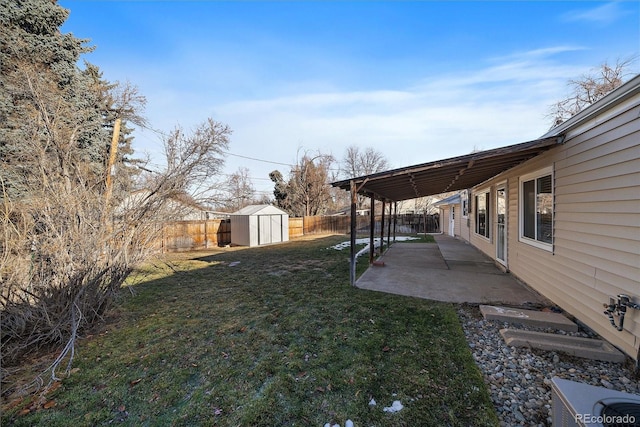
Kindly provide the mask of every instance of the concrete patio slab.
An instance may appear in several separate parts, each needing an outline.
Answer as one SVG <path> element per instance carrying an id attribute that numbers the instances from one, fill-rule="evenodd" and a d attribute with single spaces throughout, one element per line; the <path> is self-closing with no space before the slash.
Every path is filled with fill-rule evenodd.
<path id="1" fill-rule="evenodd" d="M 507 345 L 511 346 L 533 348 L 563 352 L 574 356 L 588 359 L 606 361 L 621 363 L 625 361 L 625 355 L 610 344 L 602 340 L 576 337 L 564 335 L 530 331 L 506 328 L 499 330 Z"/>
<path id="2" fill-rule="evenodd" d="M 496 306 L 480 305 L 480 310 L 484 318 L 488 320 L 495 320 L 544 328 L 551 328 L 573 332 L 578 332 L 578 325 L 573 322 L 560 313 L 538 311 Z"/>
<path id="3" fill-rule="evenodd" d="M 455 261 L 465 262 L 486 263 L 494 265 L 493 260 L 477 249 L 466 242 L 446 235 L 435 236 L 438 247 L 442 255 L 448 262 Z"/>
<path id="4" fill-rule="evenodd" d="M 436 244 L 395 242 L 383 256 L 384 267 L 369 268 L 355 283 L 358 288 L 448 302 L 463 303 L 504 304 L 518 306 L 529 304 L 548 304 L 546 300 L 515 279 L 513 276 L 498 269 L 490 259 L 469 244 L 449 236 L 437 235 Z"/>

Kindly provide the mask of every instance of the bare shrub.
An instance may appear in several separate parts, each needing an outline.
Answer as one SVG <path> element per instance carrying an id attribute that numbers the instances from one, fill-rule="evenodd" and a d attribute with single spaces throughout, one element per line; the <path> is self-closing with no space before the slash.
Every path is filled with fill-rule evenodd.
<path id="1" fill-rule="evenodd" d="M 171 203 L 176 195 L 185 193 L 194 182 L 201 182 L 218 172 L 222 164 L 221 152 L 227 148 L 230 129 L 210 119 L 188 135 L 178 129 L 166 138 L 167 168 L 147 176 L 144 188 L 132 194 L 118 192 L 108 199 L 105 184 L 106 164 L 99 167 L 89 158 L 79 139 L 93 118 L 81 107 L 74 106 L 60 88 L 39 77 L 36 70 L 25 67 L 22 71 L 24 97 L 30 125 L 21 131 L 20 151 L 1 158 L 0 179 L 0 309 L 1 357 L 3 378 L 7 368 L 18 364 L 27 355 L 44 347 L 58 349 L 57 357 L 36 383 L 57 380 L 61 372 L 70 370 L 78 334 L 100 319 L 111 305 L 132 269 L 158 249 L 161 223 L 179 214 L 179 208 Z M 129 188 L 116 182 L 114 188 Z M 131 178 L 115 175 L 114 180 Z"/>

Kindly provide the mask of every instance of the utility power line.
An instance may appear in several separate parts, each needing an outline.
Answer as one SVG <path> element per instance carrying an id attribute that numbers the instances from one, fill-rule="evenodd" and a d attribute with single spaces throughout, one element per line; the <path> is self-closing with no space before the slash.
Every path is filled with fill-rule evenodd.
<path id="1" fill-rule="evenodd" d="M 268 160 L 260 159 L 252 157 L 241 155 L 236 154 L 228 152 L 222 151 L 225 154 L 236 157 L 252 160 L 267 163 L 280 165 L 292 167 L 296 167 L 295 166 L 291 164 L 272 161 Z"/>

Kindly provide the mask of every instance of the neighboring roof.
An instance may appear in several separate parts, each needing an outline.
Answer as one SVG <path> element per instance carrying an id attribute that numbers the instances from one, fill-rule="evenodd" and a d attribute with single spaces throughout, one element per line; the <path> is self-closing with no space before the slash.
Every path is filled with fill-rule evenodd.
<path id="1" fill-rule="evenodd" d="M 349 191 L 351 181 L 355 182 L 358 193 L 366 195 L 373 194 L 375 198 L 393 201 L 399 201 L 471 188 L 497 175 L 522 163 L 563 142 L 563 137 L 554 136 L 495 149 L 477 152 L 466 155 L 392 170 L 335 182 L 331 185 Z"/>
<path id="2" fill-rule="evenodd" d="M 187 193 L 178 193 L 167 197 L 169 199 L 185 207 L 200 211 L 209 211 L 210 209 L 196 201 L 192 196 Z M 148 189 L 144 188 L 142 189 L 134 190 L 127 195 L 121 203 L 126 206 L 130 206 L 133 204 L 139 204 L 145 201 L 152 193 L 152 191 Z"/>
<path id="3" fill-rule="evenodd" d="M 272 205 L 249 205 L 235 212 L 230 215 L 257 215 L 259 214 L 264 215 L 273 214 L 288 215 L 288 213 Z"/>
<path id="4" fill-rule="evenodd" d="M 350 205 L 329 213 L 326 215 L 332 216 L 349 215 L 351 211 L 351 207 Z M 371 208 L 365 208 L 361 209 L 357 209 L 356 211 L 359 212 L 369 212 Z"/>
<path id="5" fill-rule="evenodd" d="M 459 193 L 446 198 L 439 201 L 434 204 L 436 206 L 453 205 L 462 203 L 461 202 L 461 197 Z"/>

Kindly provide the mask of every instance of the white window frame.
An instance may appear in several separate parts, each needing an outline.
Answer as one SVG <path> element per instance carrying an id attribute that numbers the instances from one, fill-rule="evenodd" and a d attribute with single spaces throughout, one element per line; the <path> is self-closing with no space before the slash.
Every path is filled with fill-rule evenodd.
<path id="1" fill-rule="evenodd" d="M 518 214 L 519 222 L 519 234 L 518 241 L 550 252 L 553 252 L 553 247 L 555 239 L 555 235 L 554 231 L 555 225 L 555 185 L 553 167 L 550 166 L 519 177 L 519 182 L 518 186 L 519 198 Z M 524 196 L 523 185 L 525 182 L 534 181 L 540 178 L 549 175 L 551 176 L 551 189 L 552 205 L 551 220 L 552 242 L 550 243 L 543 242 L 533 238 L 528 237 L 524 235 Z"/>
<path id="2" fill-rule="evenodd" d="M 495 185 L 494 207 L 495 223 L 495 243 L 496 253 L 495 260 L 506 267 L 508 264 L 508 238 L 509 216 L 509 196 L 508 181 L 503 181 Z M 505 236 L 504 247 L 504 259 L 499 259 L 497 255 L 498 253 L 498 246 L 500 245 L 498 228 L 499 222 L 498 214 L 499 210 L 498 203 L 498 191 L 502 189 L 505 193 L 505 205 L 504 232 Z"/>
<path id="3" fill-rule="evenodd" d="M 491 188 L 489 187 L 473 192 L 474 206 L 474 222 L 473 231 L 475 235 L 490 242 L 493 234 L 491 229 L 493 222 L 491 218 L 493 214 L 491 204 L 492 203 Z M 486 228 L 488 235 L 486 236 L 477 232 L 478 228 L 478 220 L 479 210 L 477 200 L 478 195 L 485 195 L 485 193 L 489 195 L 485 208 L 486 212 Z"/>
<path id="4" fill-rule="evenodd" d="M 469 213 L 469 195 L 467 190 L 463 190 L 460 195 L 461 203 L 461 217 L 464 219 L 468 219 Z"/>

